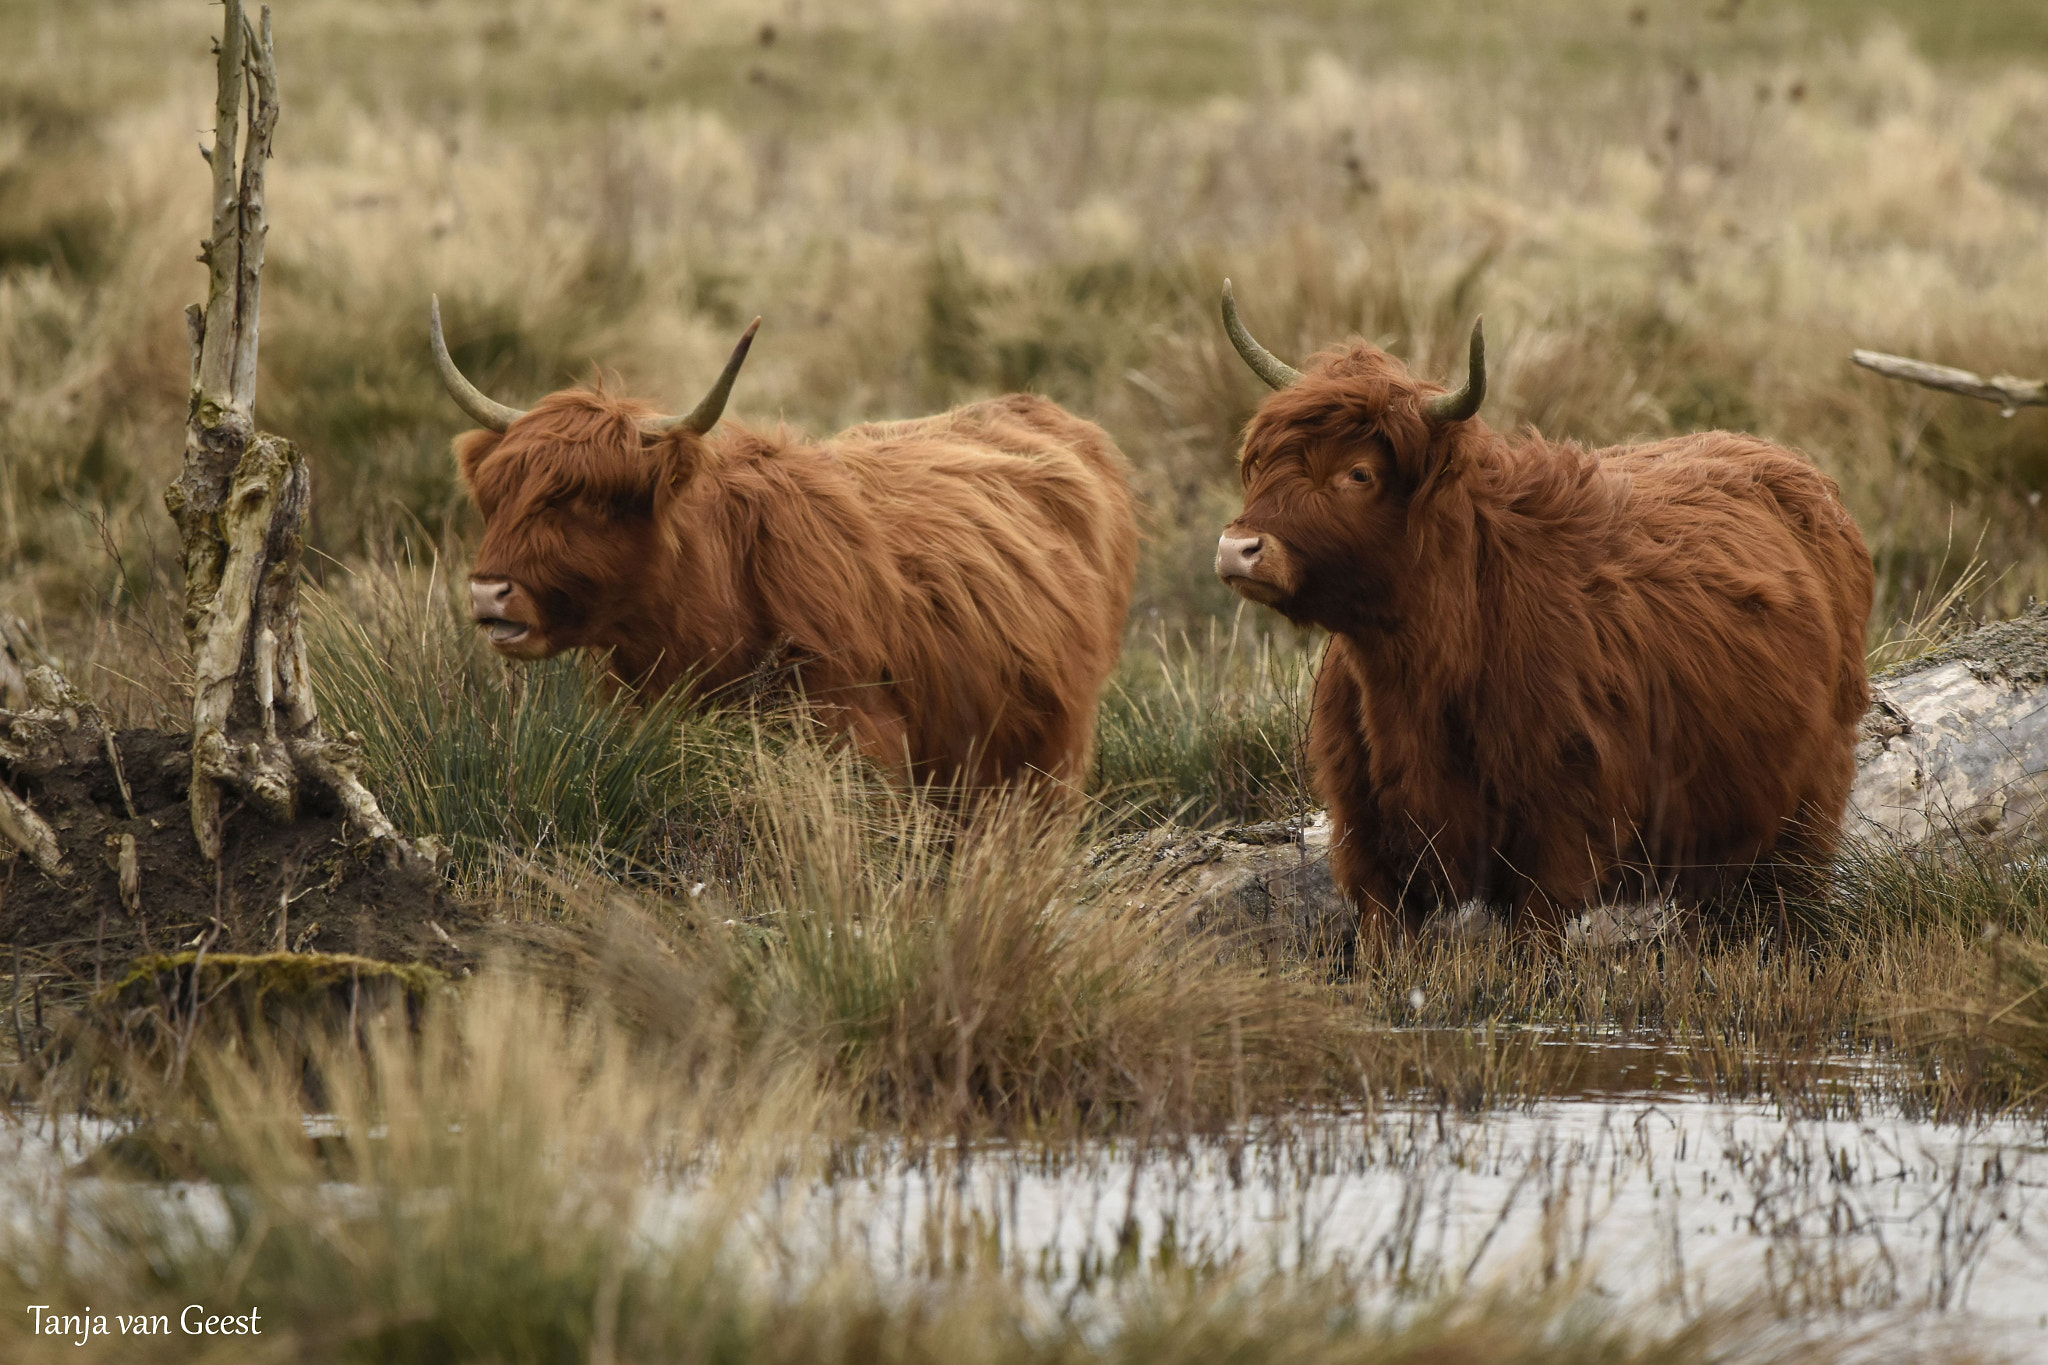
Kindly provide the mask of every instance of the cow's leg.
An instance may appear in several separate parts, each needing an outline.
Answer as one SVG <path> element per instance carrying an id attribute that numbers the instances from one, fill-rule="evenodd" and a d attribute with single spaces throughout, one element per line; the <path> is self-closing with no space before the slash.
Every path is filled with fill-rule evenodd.
<path id="1" fill-rule="evenodd" d="M 1360 949 L 1369 956 L 1379 956 L 1420 927 L 1420 911 L 1403 903 L 1410 899 L 1385 865 L 1381 816 L 1370 773 L 1370 749 L 1363 729 L 1362 696 L 1356 678 L 1344 661 L 1326 654 L 1317 678 L 1311 713 L 1309 747 L 1315 792 L 1327 810 L 1331 824 L 1330 861 L 1334 882 L 1360 913 Z"/>
<path id="2" fill-rule="evenodd" d="M 1727 865 L 1717 899 L 1727 915 L 1766 930 L 1778 929 L 1790 934 L 1796 929 L 1800 910 L 1826 893 L 1841 835 L 1841 819 L 1855 775 L 1853 753 L 1845 752 L 1838 758 L 1807 764 L 1811 770 L 1789 813 L 1775 820 L 1763 819 L 1723 862 Z"/>
<path id="3" fill-rule="evenodd" d="M 1783 823 L 1775 846 L 1752 881 L 1755 895 L 1766 902 L 1763 907 L 1767 924 L 1780 915 L 1780 903 L 1785 907 L 1787 921 L 1779 926 L 1789 933 L 1793 928 L 1789 913 L 1820 899 L 1826 892 L 1840 838 L 1839 818 L 1847 795 L 1826 789 L 1802 798 L 1792 815 Z"/>
<path id="4" fill-rule="evenodd" d="M 847 688 L 813 699 L 814 709 L 823 723 L 846 737 L 863 756 L 902 781 L 916 777 L 909 719 L 881 688 Z"/>
<path id="5" fill-rule="evenodd" d="M 1033 751 L 1025 758 L 1025 767 L 1029 773 L 1044 775 L 1035 785 L 1081 792 L 1087 783 L 1093 746 L 1095 717 L 1093 705 L 1086 708 L 1062 706 L 1043 718 Z"/>

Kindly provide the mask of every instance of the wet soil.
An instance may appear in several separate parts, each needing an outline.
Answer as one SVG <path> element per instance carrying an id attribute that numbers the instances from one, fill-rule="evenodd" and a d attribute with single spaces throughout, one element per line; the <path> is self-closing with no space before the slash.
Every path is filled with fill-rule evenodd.
<path id="1" fill-rule="evenodd" d="M 442 894 L 438 877 L 395 866 L 384 851 L 361 839 L 320 791 L 307 791 L 298 821 L 283 827 L 231 806 L 218 868 L 200 855 L 185 801 L 190 769 L 189 736 L 139 728 L 114 735 L 127 796 L 101 736 L 81 731 L 33 770 L 0 773 L 58 833 L 70 876 L 53 881 L 21 856 L 0 857 L 0 954 L 15 951 L 44 980 L 53 975 L 95 986 L 119 981 L 137 956 L 205 947 L 209 953 L 313 952 L 354 954 L 391 962 L 424 962 L 455 972 L 469 963 L 477 917 Z M 132 915 L 121 902 L 116 860 L 119 838 L 125 834 L 136 839 L 140 909 Z"/>

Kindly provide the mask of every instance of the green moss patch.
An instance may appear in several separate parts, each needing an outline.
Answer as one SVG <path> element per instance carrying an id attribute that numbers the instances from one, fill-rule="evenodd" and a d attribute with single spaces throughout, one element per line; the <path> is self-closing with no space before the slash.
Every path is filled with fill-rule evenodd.
<path id="1" fill-rule="evenodd" d="M 156 954 L 137 959 L 123 978 L 101 994 L 100 1003 L 118 1008 L 145 1008 L 195 999 L 203 1005 L 228 995 L 258 1008 L 267 1001 L 315 1003 L 369 991 L 381 998 L 398 993 L 418 1004 L 448 980 L 440 970 L 423 963 L 392 963 L 358 955 L 313 953 L 207 954 L 191 951 L 175 954 Z"/>

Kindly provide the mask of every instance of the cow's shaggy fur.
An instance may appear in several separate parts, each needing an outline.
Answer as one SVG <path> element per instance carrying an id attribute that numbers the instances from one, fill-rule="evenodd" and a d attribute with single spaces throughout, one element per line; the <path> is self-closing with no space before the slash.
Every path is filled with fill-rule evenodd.
<path id="1" fill-rule="evenodd" d="M 877 760 L 918 779 L 979 787 L 1041 774 L 1073 782 L 1086 776 L 1099 693 L 1117 658 L 1134 573 L 1137 536 L 1125 462 L 1104 432 L 1044 399 L 1019 394 L 919 420 L 861 425 L 824 441 L 724 424 L 706 438 L 684 431 L 648 439 L 635 423 L 650 410 L 599 392 L 575 389 L 548 396 L 503 434 L 476 430 L 457 440 L 459 463 L 486 521 L 473 581 L 511 585 L 521 622 L 535 629 L 515 652 L 529 658 L 577 647 L 608 652 L 615 677 L 658 690 L 684 680 L 705 693 L 786 664 L 817 713 Z"/>
<path id="2" fill-rule="evenodd" d="M 1475 419 L 1432 423 L 1423 405 L 1440 387 L 1416 381 L 1387 353 L 1360 342 L 1316 356 L 1301 382 L 1268 397 L 1247 430 L 1240 464 L 1247 506 L 1225 535 L 1263 538 L 1257 578 L 1232 583 L 1246 595 L 1334 633 L 1317 682 L 1309 736 L 1315 784 L 1333 819 L 1333 872 L 1374 931 L 1414 929 L 1431 908 L 1476 899 L 1553 929 L 1580 906 L 1604 898 L 1670 896 L 1683 904 L 1736 903 L 1810 889 L 1831 861 L 1853 776 L 1857 725 L 1869 702 L 1862 645 L 1874 587 L 1871 560 L 1833 482 L 1800 455 L 1753 437 L 1715 432 L 1593 452 L 1525 431 L 1511 440 Z"/>

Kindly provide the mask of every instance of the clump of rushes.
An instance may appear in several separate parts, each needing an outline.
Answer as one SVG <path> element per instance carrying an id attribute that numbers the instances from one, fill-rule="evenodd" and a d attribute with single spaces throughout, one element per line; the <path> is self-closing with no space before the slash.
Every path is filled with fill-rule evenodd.
<path id="1" fill-rule="evenodd" d="M 1921 998 L 1904 997 L 1896 1009 L 1901 1033 L 1939 1081 L 1947 1108 L 1960 1113 L 1995 1111 L 2037 1113 L 2048 1107 L 2048 944 L 2019 937 L 1987 924 L 1979 950 L 1966 959 L 1964 984 L 1943 993 L 1939 1003 L 1928 1007 Z"/>
<path id="2" fill-rule="evenodd" d="M 459 871 L 472 876 L 506 855 L 546 865 L 572 854 L 624 877 L 653 868 L 681 876 L 729 851 L 711 841 L 759 740 L 777 725 L 745 705 L 688 707 L 679 694 L 639 702 L 608 687 L 584 660 L 569 657 L 510 669 L 477 642 L 475 630 L 455 613 L 439 566 L 424 573 L 366 571 L 351 585 L 346 599 L 316 594 L 309 605 L 314 664 L 325 712 L 363 737 L 366 763 L 395 823 L 413 836 L 437 835 L 455 850 Z"/>

